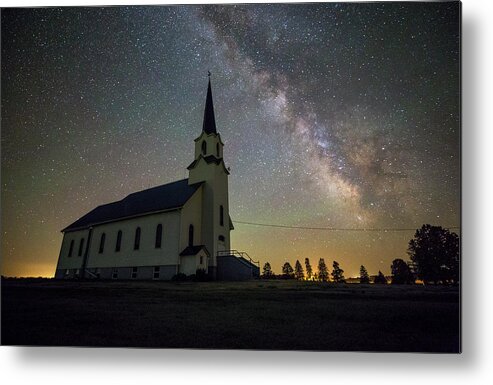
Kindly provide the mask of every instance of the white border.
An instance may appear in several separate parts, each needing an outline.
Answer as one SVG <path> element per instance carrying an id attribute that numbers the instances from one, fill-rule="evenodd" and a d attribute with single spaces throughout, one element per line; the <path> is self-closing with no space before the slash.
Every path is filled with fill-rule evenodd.
<path id="1" fill-rule="evenodd" d="M 463 223 L 463 355 L 350 353 L 170 350 L 128 349 L 38 348 L 0 347 L 0 371 L 2 380 L 8 383 L 52 384 L 57 383 L 86 384 L 91 383 L 139 384 L 152 382 L 190 384 L 278 384 L 322 383 L 393 384 L 438 384 L 491 383 L 493 376 L 491 369 L 491 357 L 493 318 L 493 303 L 491 285 L 493 281 L 493 257 L 490 239 L 492 211 L 492 154 L 493 132 L 491 95 L 493 63 L 491 54 L 493 37 L 492 2 L 476 0 L 464 0 L 463 7 Z M 82 2 L 48 1 L 47 5 L 81 5 L 162 4 L 167 2 L 150 0 L 141 2 L 121 1 L 86 1 Z M 2 1 L 2 6 L 40 6 L 41 2 L 17 1 Z M 200 0 L 186 3 L 202 3 Z"/>

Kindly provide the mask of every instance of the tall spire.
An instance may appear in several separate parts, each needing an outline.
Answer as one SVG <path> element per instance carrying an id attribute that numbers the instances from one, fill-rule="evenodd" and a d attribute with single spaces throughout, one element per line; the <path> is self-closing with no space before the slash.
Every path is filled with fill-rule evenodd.
<path id="1" fill-rule="evenodd" d="M 208 77 L 209 77 L 207 94 L 204 114 L 203 127 L 203 131 L 207 134 L 213 133 L 217 133 L 216 128 L 214 111 L 213 104 L 212 93 L 211 89 L 210 72 L 208 72 Z"/>

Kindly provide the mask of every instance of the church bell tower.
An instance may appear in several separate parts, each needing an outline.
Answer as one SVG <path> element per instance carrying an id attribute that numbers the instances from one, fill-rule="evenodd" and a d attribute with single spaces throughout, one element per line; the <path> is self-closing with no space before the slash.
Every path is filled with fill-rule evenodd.
<path id="1" fill-rule="evenodd" d="M 188 166 L 189 174 L 188 184 L 203 182 L 202 215 L 202 240 L 210 254 L 209 267 L 209 274 L 215 277 L 218 253 L 230 249 L 230 232 L 233 228 L 229 214 L 228 181 L 229 172 L 225 165 L 223 157 L 223 149 L 224 145 L 216 127 L 210 77 L 210 72 L 204 114 L 202 130 L 199 137 L 195 139 L 195 160 Z"/>

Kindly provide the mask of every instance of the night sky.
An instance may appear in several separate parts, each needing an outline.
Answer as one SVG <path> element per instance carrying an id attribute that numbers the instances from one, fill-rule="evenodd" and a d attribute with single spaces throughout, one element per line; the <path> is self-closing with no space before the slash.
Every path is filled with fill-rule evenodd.
<path id="1" fill-rule="evenodd" d="M 184 178 L 194 153 L 194 140 L 201 132 L 208 69 L 211 73 L 217 128 L 225 144 L 224 157 L 230 172 L 230 213 L 233 220 L 232 248 L 248 252 L 253 259 L 270 262 L 277 274 L 284 262 L 309 257 L 313 266 L 323 257 L 330 268 L 337 259 L 347 276 L 357 276 L 361 263 L 374 275 L 380 270 L 388 275 L 393 258 L 407 259 L 406 247 L 414 231 L 335 231 L 252 226 L 237 221 L 304 227 L 348 229 L 414 229 L 426 223 L 448 227 L 460 226 L 460 3 L 356 3 L 141 7 L 2 9 L 1 113 L 1 176 L 2 274 L 10 276 L 53 276 L 62 236 L 59 231 L 98 205 L 118 200 L 133 192 Z"/>

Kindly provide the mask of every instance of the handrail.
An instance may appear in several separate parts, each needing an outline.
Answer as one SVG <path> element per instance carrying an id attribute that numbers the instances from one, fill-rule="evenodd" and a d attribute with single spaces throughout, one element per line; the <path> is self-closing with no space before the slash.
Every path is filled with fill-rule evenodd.
<path id="1" fill-rule="evenodd" d="M 245 252 L 241 252 L 237 250 L 233 249 L 232 250 L 228 250 L 218 251 L 217 256 L 225 256 L 232 255 L 234 256 L 243 258 L 247 260 L 253 264 L 258 266 L 260 269 L 260 265 L 259 261 L 255 261 Z"/>
<path id="2" fill-rule="evenodd" d="M 94 273 L 87 269 L 84 269 L 86 273 L 90 274 L 93 278 L 100 278 L 97 276 L 98 275 Z"/>

